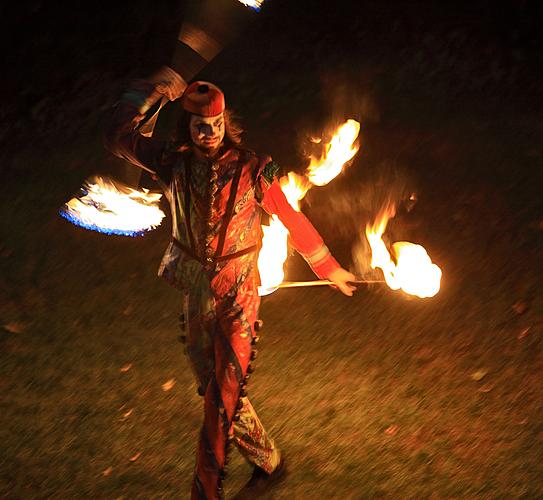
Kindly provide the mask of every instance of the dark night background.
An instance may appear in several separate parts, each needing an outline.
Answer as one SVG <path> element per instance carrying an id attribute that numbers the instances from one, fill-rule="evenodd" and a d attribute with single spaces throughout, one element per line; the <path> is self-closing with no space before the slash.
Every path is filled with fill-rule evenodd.
<path id="1" fill-rule="evenodd" d="M 302 206 L 344 267 L 355 268 L 350 249 L 387 194 L 400 201 L 415 192 L 418 201 L 410 211 L 403 203 L 387 234 L 391 241 L 405 239 L 421 243 L 444 272 L 442 292 L 430 302 L 403 300 L 380 288 L 359 291 L 350 301 L 327 290 L 283 291 L 263 299 L 262 312 L 270 336 L 254 394 L 266 418 L 299 467 L 276 498 L 314 498 L 307 485 L 321 484 L 324 496 L 343 498 L 406 497 L 465 498 L 541 498 L 543 494 L 541 398 L 542 342 L 543 121 L 543 5 L 539 1 L 399 2 L 268 0 L 255 22 L 198 75 L 219 84 L 245 127 L 248 146 L 273 155 L 286 170 L 303 170 L 306 138 L 351 116 L 361 122 L 361 150 L 342 176 L 325 188 L 313 188 Z M 197 398 L 185 396 L 191 380 L 175 338 L 177 295 L 154 277 L 168 237 L 168 221 L 144 238 L 109 237 L 74 227 L 58 216 L 58 210 L 90 174 L 102 173 L 129 178 L 131 169 L 103 151 L 100 135 L 104 116 L 128 81 L 170 63 L 184 11 L 183 2 L 78 2 L 65 5 L 37 0 L 3 7 L 3 101 L 0 111 L 0 304 L 0 496 L 7 498 L 76 497 L 175 497 L 171 491 L 187 490 L 192 464 L 192 448 L 200 416 Z M 112 438 L 109 431 L 121 403 L 139 407 L 144 417 Z M 349 367 L 329 366 L 324 384 L 306 402 L 307 373 L 331 359 L 342 359 Z M 349 459 L 350 448 L 330 438 L 339 427 L 345 436 L 358 424 L 349 440 L 366 439 Z M 312 279 L 312 274 L 296 255 L 287 268 L 290 279 Z M 151 391 L 172 375 L 178 383 L 166 403 Z M 126 465 L 136 438 L 150 447 L 135 464 Z M 302 398 L 304 410 L 284 403 L 285 390 Z M 400 425 L 395 444 L 381 439 L 395 421 Z M 480 373 L 484 389 L 469 391 L 470 373 Z M 120 365 L 132 363 L 130 382 L 117 380 Z M 308 429 L 300 445 L 290 433 L 298 423 Z M 403 412 L 417 397 L 427 402 L 407 416 Z M 364 423 L 343 422 L 344 414 L 364 414 Z M 147 439 L 160 426 L 164 441 Z M 316 414 L 322 424 L 307 424 Z M 326 467 L 315 456 L 328 458 Z"/>

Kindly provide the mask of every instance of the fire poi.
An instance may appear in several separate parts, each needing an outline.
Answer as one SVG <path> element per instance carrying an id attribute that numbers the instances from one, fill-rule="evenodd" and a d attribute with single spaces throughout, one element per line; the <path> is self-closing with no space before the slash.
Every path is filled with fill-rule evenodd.
<path id="1" fill-rule="evenodd" d="M 324 145 L 322 155 L 318 156 L 311 156 L 309 165 L 303 177 L 290 171 L 287 176 L 280 179 L 281 190 L 294 210 L 300 212 L 300 202 L 313 185 L 324 186 L 340 174 L 345 165 L 354 157 L 359 148 L 358 139 L 360 124 L 355 120 L 349 119 L 335 130 L 329 143 Z M 288 255 L 288 231 L 277 217 L 272 216 L 269 226 L 262 225 L 263 232 L 262 247 L 259 254 L 258 265 L 261 283 L 258 291 L 261 296 L 269 294 L 278 289 L 284 278 L 284 272 L 283 267 Z M 317 142 L 322 139 L 312 139 Z"/>
<path id="2" fill-rule="evenodd" d="M 239 0 L 241 3 L 257 11 L 258 11 L 262 8 L 261 7 L 264 2 L 264 0 Z"/>
<path id="3" fill-rule="evenodd" d="M 162 196 L 160 193 L 151 193 L 148 189 L 137 190 L 121 184 L 110 179 L 99 177 L 93 177 L 85 182 L 81 190 L 81 194 L 69 200 L 60 210 L 60 214 L 69 221 L 84 228 L 108 234 L 128 236 L 141 236 L 159 226 L 165 216 L 164 212 L 159 208 L 159 203 Z"/>
<path id="4" fill-rule="evenodd" d="M 395 216 L 395 206 L 390 201 L 378 214 L 374 223 L 366 226 L 365 234 L 371 248 L 371 268 L 378 268 L 382 270 L 386 284 L 393 290 L 401 290 L 410 295 L 414 295 L 423 298 L 433 297 L 439 292 L 442 273 L 440 268 L 432 262 L 425 249 L 420 245 L 403 241 L 392 243 L 390 252 L 382 238 L 390 218 Z"/>

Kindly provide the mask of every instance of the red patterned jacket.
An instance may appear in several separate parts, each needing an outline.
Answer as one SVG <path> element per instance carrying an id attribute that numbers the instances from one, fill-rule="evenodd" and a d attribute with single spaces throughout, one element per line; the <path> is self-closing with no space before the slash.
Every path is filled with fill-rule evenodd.
<path id="1" fill-rule="evenodd" d="M 154 172 L 170 204 L 172 219 L 172 239 L 166 250 L 158 274 L 180 289 L 190 290 L 203 268 L 212 272 L 219 272 L 225 261 L 257 251 L 261 241 L 261 208 L 270 214 L 276 214 L 288 230 L 292 244 L 320 278 L 327 278 L 339 265 L 331 255 L 317 231 L 305 216 L 291 207 L 282 191 L 276 178 L 278 167 L 268 156 L 259 156 L 252 152 L 235 146 L 222 151 L 219 156 L 211 160 L 199 158 L 189 150 L 180 151 L 174 143 L 156 138 L 143 136 L 138 131 L 138 125 L 142 121 L 154 88 L 146 82 L 141 83 L 122 95 L 104 135 L 107 149 L 116 155 Z"/>

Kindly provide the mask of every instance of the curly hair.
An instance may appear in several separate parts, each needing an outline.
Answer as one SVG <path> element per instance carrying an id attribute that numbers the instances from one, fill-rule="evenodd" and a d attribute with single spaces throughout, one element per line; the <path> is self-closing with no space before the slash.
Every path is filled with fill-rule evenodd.
<path id="1" fill-rule="evenodd" d="M 243 143 L 241 137 L 243 130 L 240 125 L 237 118 L 230 109 L 226 109 L 223 113 L 224 119 L 225 134 L 223 143 L 226 147 L 239 146 Z M 192 144 L 190 132 L 190 125 L 191 113 L 181 109 L 176 122 L 177 124 L 172 139 L 179 149 L 188 149 Z"/>

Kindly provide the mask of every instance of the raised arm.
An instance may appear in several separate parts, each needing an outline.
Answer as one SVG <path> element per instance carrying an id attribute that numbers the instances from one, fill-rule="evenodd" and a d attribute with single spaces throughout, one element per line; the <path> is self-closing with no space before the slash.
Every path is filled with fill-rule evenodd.
<path id="1" fill-rule="evenodd" d="M 155 173 L 160 169 L 162 154 L 166 141 L 144 135 L 140 131 L 140 127 L 147 113 L 159 100 L 164 99 L 174 100 L 181 96 L 186 84 L 182 78 L 169 67 L 163 67 L 151 77 L 134 81 L 130 87 L 124 92 L 106 121 L 106 126 L 104 132 L 104 144 L 107 150 L 113 154 L 130 162 L 135 165 Z"/>

